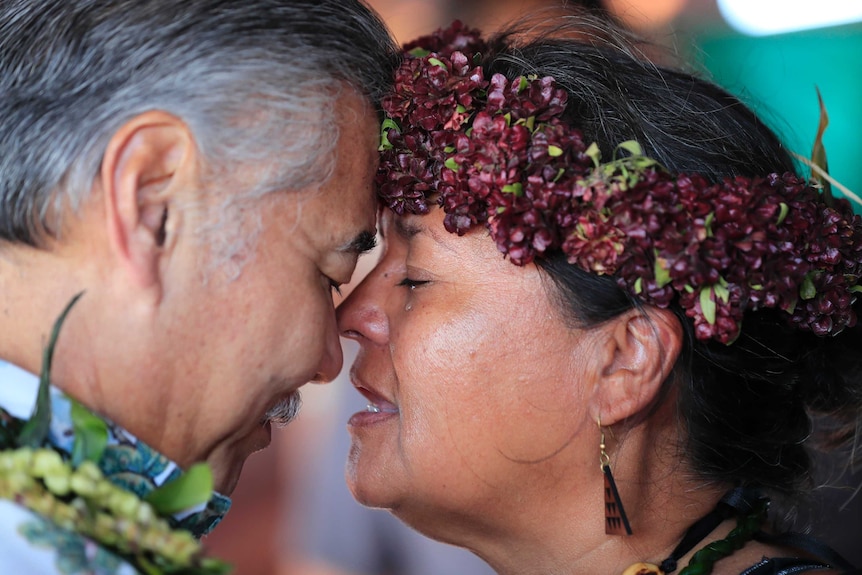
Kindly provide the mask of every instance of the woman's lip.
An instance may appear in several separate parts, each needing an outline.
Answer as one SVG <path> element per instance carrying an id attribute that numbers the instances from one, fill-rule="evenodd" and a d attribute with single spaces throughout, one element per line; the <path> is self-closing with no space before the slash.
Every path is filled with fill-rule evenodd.
<path id="1" fill-rule="evenodd" d="M 361 427 L 384 421 L 398 416 L 399 410 L 397 405 L 368 386 L 364 382 L 354 371 L 351 375 L 351 380 L 356 389 L 370 402 L 365 410 L 356 413 L 348 420 L 348 427 Z"/>
<path id="2" fill-rule="evenodd" d="M 348 421 L 348 428 L 359 428 L 369 426 L 396 418 L 398 415 L 398 411 L 385 411 L 381 410 L 377 411 L 366 409 L 353 414 Z"/>
<path id="3" fill-rule="evenodd" d="M 369 407 L 365 410 L 373 413 L 375 410 L 370 408 L 376 408 L 376 411 L 384 413 L 398 413 L 398 407 L 394 404 L 371 390 L 364 387 L 357 387 L 358 391 L 369 400 Z"/>
<path id="4" fill-rule="evenodd" d="M 377 407 L 380 411 L 389 412 L 398 412 L 398 407 L 394 401 L 380 393 L 374 388 L 366 383 L 358 374 L 355 370 L 351 370 L 350 379 L 355 388 L 365 397 L 369 400 L 369 404 Z"/>

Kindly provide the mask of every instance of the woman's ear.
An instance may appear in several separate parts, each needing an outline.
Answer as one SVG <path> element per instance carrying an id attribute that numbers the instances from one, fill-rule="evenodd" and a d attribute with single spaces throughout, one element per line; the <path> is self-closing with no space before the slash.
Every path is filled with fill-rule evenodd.
<path id="1" fill-rule="evenodd" d="M 596 420 L 599 416 L 603 425 L 611 425 L 628 418 L 635 416 L 651 406 L 660 393 L 663 383 L 671 373 L 681 350 L 683 333 L 681 324 L 675 314 L 667 309 L 646 306 L 641 309 L 634 308 L 612 320 L 606 327 L 610 332 L 604 344 L 601 360 L 600 383 L 596 390 L 597 407 Z"/>
<path id="2" fill-rule="evenodd" d="M 158 263 L 170 250 L 179 214 L 171 208 L 179 203 L 182 195 L 194 183 L 190 180 L 195 177 L 195 149 L 191 135 L 185 123 L 176 117 L 160 111 L 150 111 L 135 117 L 120 128 L 111 139 L 104 153 L 99 181 L 104 197 L 104 209 L 109 249 L 127 275 L 131 283 L 143 287 L 153 286 L 159 282 Z"/>

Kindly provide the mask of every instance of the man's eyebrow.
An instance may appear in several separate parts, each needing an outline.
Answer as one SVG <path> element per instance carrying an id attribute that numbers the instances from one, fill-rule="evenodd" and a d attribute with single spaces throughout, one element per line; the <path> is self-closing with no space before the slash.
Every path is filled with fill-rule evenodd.
<path id="1" fill-rule="evenodd" d="M 369 252 L 375 248 L 377 244 L 376 238 L 376 234 L 367 230 L 361 232 L 354 238 L 339 248 L 340 252 L 360 255 Z"/>

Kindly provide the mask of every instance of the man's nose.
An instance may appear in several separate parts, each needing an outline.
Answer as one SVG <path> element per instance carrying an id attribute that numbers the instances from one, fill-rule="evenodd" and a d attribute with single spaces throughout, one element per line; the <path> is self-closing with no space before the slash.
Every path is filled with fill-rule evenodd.
<path id="1" fill-rule="evenodd" d="M 317 373 L 313 381 L 317 383 L 323 383 L 331 381 L 340 373 L 343 365 L 343 353 L 341 343 L 339 337 L 339 330 L 333 313 L 330 320 L 330 324 L 327 328 L 325 338 L 323 354 Z"/>

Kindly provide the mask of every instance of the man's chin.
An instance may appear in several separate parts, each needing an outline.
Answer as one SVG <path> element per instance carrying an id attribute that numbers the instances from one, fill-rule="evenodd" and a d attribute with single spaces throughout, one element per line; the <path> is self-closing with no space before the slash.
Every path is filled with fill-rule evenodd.
<path id="1" fill-rule="evenodd" d="M 273 427 L 284 427 L 296 418 L 301 407 L 301 400 L 299 391 L 295 391 L 272 406 L 254 429 L 240 444 L 234 444 L 234 457 L 224 457 L 216 461 L 210 459 L 209 463 L 213 474 L 215 491 L 223 495 L 230 495 L 238 483 L 244 463 L 250 455 L 269 446 Z"/>
<path id="2" fill-rule="evenodd" d="M 230 496 L 235 489 L 240 477 L 245 460 L 245 457 L 238 462 L 234 464 L 220 468 L 218 465 L 211 465 L 214 483 L 214 490 L 218 493 L 225 496 Z"/>

